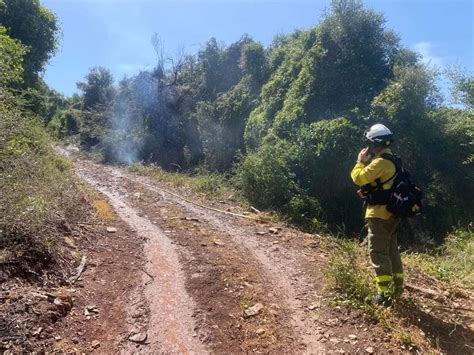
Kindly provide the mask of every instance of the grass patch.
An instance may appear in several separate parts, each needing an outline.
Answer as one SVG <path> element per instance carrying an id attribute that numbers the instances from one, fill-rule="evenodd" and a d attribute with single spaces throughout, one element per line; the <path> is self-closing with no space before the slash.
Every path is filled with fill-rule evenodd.
<path id="1" fill-rule="evenodd" d="M 414 336 L 413 333 L 405 330 L 400 330 L 395 332 L 394 333 L 394 338 L 403 346 L 407 349 L 411 349 L 410 350 L 416 346 L 417 346 L 417 341 Z"/>
<path id="2" fill-rule="evenodd" d="M 369 286 L 372 282 L 372 278 L 366 267 L 364 267 L 365 263 L 361 251 L 356 242 L 349 240 L 335 240 L 332 244 L 332 253 L 324 271 L 327 282 L 329 288 L 337 292 L 341 298 L 345 299 L 346 303 L 350 303 L 355 306 L 360 306 L 368 303 L 372 294 L 372 290 Z"/>
<path id="3" fill-rule="evenodd" d="M 369 265 L 365 249 L 358 245 L 356 241 L 345 239 L 328 239 L 326 247 L 331 253 L 330 257 L 323 271 L 326 281 L 327 288 L 331 291 L 332 302 L 338 305 L 344 305 L 361 310 L 365 314 L 380 321 L 387 321 L 381 308 L 372 304 L 371 299 L 375 293 L 374 282 L 374 275 Z"/>
<path id="4" fill-rule="evenodd" d="M 179 187 L 190 187 L 195 191 L 203 194 L 208 197 L 219 198 L 231 198 L 244 204 L 244 201 L 240 194 L 234 186 L 231 178 L 225 175 L 210 172 L 201 168 L 196 170 L 192 173 L 177 173 L 167 172 L 158 166 L 152 165 L 135 164 L 128 167 L 129 171 L 142 175 L 151 177 L 159 181 L 171 184 L 172 186 Z"/>
<path id="5" fill-rule="evenodd" d="M 469 332 L 465 326 L 469 319 L 462 309 L 456 310 L 455 307 L 470 307 L 464 295 L 460 298 L 450 298 L 460 294 L 469 294 L 469 292 L 449 292 L 450 288 L 456 291 L 473 289 L 473 254 L 473 233 L 465 230 L 459 230 L 448 236 L 445 244 L 433 250 L 422 253 L 403 253 L 402 256 L 407 282 L 417 286 L 426 284 L 436 290 L 447 291 L 451 296 L 447 298 L 442 297 L 433 299 L 430 295 L 411 290 L 407 292 L 389 308 L 374 305 L 370 301 L 375 292 L 374 275 L 366 248 L 353 240 L 325 238 L 322 245 L 331 255 L 324 270 L 331 305 L 345 306 L 358 310 L 371 321 L 375 322 L 385 332 L 389 332 L 400 348 L 406 351 L 419 351 L 423 352 L 442 349 L 448 351 L 463 348 L 462 341 Z M 457 326 L 459 329 L 455 335 L 450 335 Z"/>
<path id="6" fill-rule="evenodd" d="M 372 304 L 372 298 L 376 292 L 374 282 L 374 274 L 368 260 L 368 256 L 365 247 L 360 246 L 356 241 L 345 239 L 333 239 L 327 238 L 324 248 L 330 250 L 331 255 L 323 272 L 326 280 L 327 287 L 330 292 L 330 302 L 335 306 L 345 306 L 359 311 L 371 321 L 377 323 L 379 327 L 389 331 L 402 348 L 411 350 L 417 348 L 418 340 L 412 336 L 412 332 L 402 325 L 397 315 L 398 314 L 397 307 L 403 307 L 403 304 L 396 303 L 394 307 L 390 308 L 386 308 Z"/>
<path id="7" fill-rule="evenodd" d="M 241 297 L 240 295 L 239 305 L 241 310 L 244 311 L 253 304 L 255 295 L 255 291 L 250 289 L 247 289 L 243 291 Z"/>
<path id="8" fill-rule="evenodd" d="M 423 252 L 414 252 L 404 253 L 403 258 L 405 265 L 414 273 L 423 272 L 433 277 L 454 287 L 472 290 L 474 289 L 474 232 L 466 230 L 457 230 L 450 234 L 446 239 L 444 244 L 431 250 L 427 250 Z"/>

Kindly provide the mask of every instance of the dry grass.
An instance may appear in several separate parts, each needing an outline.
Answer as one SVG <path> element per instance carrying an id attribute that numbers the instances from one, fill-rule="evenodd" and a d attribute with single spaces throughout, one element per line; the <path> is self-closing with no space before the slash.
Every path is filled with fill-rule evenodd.
<path id="1" fill-rule="evenodd" d="M 93 206 L 98 216 L 102 221 L 106 222 L 110 222 L 114 220 L 115 218 L 114 214 L 109 204 L 106 200 L 96 200 L 93 202 Z"/>
<path id="2" fill-rule="evenodd" d="M 207 198 L 216 201 L 228 200 L 232 202 L 234 206 L 238 206 L 243 210 L 249 211 L 251 206 L 250 202 L 246 199 L 234 184 L 232 178 L 227 178 L 226 176 L 208 172 L 202 169 L 198 169 L 194 174 L 176 173 L 167 172 L 155 165 L 150 165 L 136 164 L 128 167 L 128 170 L 139 175 L 147 176 L 174 187 L 180 187 L 189 188 Z M 285 222 L 291 224 L 285 215 L 272 211 L 261 211 L 256 214 L 254 210 L 251 216 L 265 223 L 272 223 Z M 298 228 L 298 226 L 293 227 Z"/>

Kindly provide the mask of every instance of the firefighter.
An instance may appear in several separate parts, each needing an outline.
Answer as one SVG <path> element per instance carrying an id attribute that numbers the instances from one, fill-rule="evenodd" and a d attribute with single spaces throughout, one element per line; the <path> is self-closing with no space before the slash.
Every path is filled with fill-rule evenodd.
<path id="1" fill-rule="evenodd" d="M 369 147 L 361 150 L 351 174 L 353 182 L 362 188 L 358 191 L 359 196 L 363 198 L 366 206 L 365 218 L 368 229 L 368 243 L 370 258 L 376 274 L 376 285 L 377 293 L 374 299 L 374 303 L 385 306 L 390 306 L 394 298 L 399 297 L 403 290 L 403 270 L 397 242 L 397 231 L 400 219 L 389 212 L 386 208 L 396 173 L 396 168 L 393 162 L 381 156 L 387 154 L 392 154 L 390 148 L 393 142 L 392 132 L 385 126 L 381 124 L 374 124 L 364 135 Z"/>

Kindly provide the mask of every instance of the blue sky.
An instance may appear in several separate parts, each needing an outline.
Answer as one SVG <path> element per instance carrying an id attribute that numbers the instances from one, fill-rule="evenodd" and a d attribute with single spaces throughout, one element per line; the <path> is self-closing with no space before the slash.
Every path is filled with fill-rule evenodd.
<path id="1" fill-rule="evenodd" d="M 279 33 L 287 33 L 297 28 L 302 29 L 318 24 L 324 9 L 329 5 L 329 0 L 272 0 L 178 0 L 172 1 L 150 0 L 41 0 L 42 4 L 56 13 L 62 25 L 63 36 L 60 49 L 47 68 L 45 78 L 50 86 L 67 95 L 77 91 L 76 82 L 81 80 L 92 66 L 107 66 L 117 79 L 137 73 L 140 69 L 151 69 L 157 59 L 151 43 L 151 37 L 156 32 L 164 43 L 165 50 L 171 57 L 182 50 L 194 54 L 209 38 L 214 37 L 227 44 L 237 40 L 244 32 L 266 45 Z M 366 0 L 367 5 L 385 14 L 388 28 L 393 29 L 400 35 L 403 45 L 419 52 L 429 64 L 442 69 L 454 65 L 461 66 L 472 73 L 474 69 L 474 0 Z M 444 92 L 447 84 L 442 84 Z"/>

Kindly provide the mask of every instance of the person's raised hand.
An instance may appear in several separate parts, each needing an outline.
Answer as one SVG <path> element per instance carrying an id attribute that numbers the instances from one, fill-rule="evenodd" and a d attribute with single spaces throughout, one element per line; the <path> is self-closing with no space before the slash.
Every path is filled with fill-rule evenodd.
<path id="1" fill-rule="evenodd" d="M 359 162 L 365 163 L 368 159 L 369 161 L 370 156 L 369 152 L 369 148 L 366 147 L 359 152 L 357 160 Z"/>

